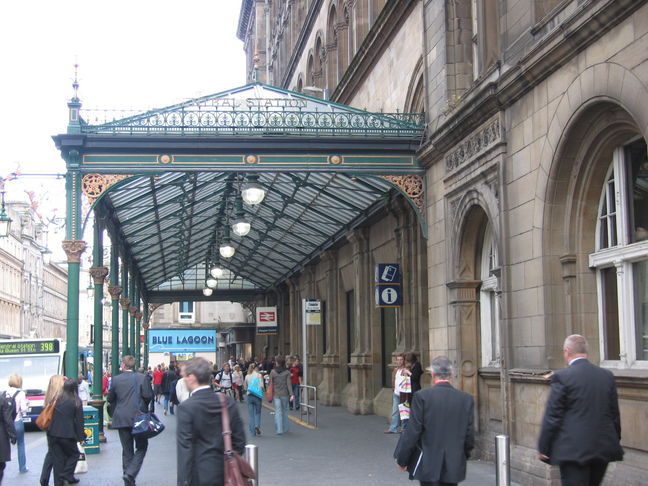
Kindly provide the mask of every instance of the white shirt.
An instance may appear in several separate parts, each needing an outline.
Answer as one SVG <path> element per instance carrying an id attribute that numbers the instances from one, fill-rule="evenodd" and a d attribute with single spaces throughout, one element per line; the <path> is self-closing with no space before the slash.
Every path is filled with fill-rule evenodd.
<path id="1" fill-rule="evenodd" d="M 395 383 L 394 394 L 407 393 L 411 392 L 411 386 L 409 390 L 405 390 L 403 387 L 403 383 L 409 378 L 408 376 L 403 374 L 403 370 L 398 370 L 396 373 L 395 379 Z"/>
<path id="2" fill-rule="evenodd" d="M 84 380 L 79 383 L 78 388 L 78 395 L 80 399 L 82 402 L 86 402 L 90 400 L 90 395 L 88 382 Z"/>
<path id="3" fill-rule="evenodd" d="M 16 404 L 16 408 L 17 414 L 14 421 L 21 421 L 24 415 L 28 410 L 29 406 L 28 401 L 26 398 L 26 395 L 24 391 L 13 387 L 8 387 L 6 393 L 8 397 L 13 397 Z"/>
<path id="4" fill-rule="evenodd" d="M 208 385 L 203 385 L 198 387 L 192 391 L 191 391 L 189 396 L 191 396 L 196 392 L 203 389 L 207 389 L 211 387 Z"/>
<path id="5" fill-rule="evenodd" d="M 186 385 L 185 380 L 186 379 L 183 378 L 179 379 L 176 385 L 176 395 L 179 402 L 181 403 L 187 399 L 190 395 L 190 393 Z M 200 387 L 203 388 L 205 387 Z"/>

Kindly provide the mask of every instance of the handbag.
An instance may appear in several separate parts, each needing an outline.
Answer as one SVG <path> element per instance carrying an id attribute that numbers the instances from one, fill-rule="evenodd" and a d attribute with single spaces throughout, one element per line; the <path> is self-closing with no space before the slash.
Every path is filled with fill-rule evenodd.
<path id="1" fill-rule="evenodd" d="M 132 428 L 131 432 L 133 436 L 147 439 L 152 438 L 160 434 L 165 428 L 164 424 L 159 420 L 155 414 L 149 411 L 145 412 L 141 412 L 141 396 L 136 389 L 136 378 L 133 372 L 133 393 L 137 393 L 138 401 L 138 412 L 133 419 Z"/>
<path id="2" fill-rule="evenodd" d="M 42 412 L 40 413 L 35 422 L 38 427 L 42 430 L 47 430 L 51 424 L 53 418 L 54 410 L 56 404 L 56 400 L 45 406 Z"/>
<path id="3" fill-rule="evenodd" d="M 84 449 L 81 445 L 77 443 L 79 454 L 79 458 L 76 464 L 74 473 L 79 474 L 88 473 L 88 466 Z"/>
<path id="4" fill-rule="evenodd" d="M 260 378 L 252 377 L 249 382 L 248 389 L 248 393 L 253 395 L 261 399 L 263 399 L 263 390 L 261 386 L 261 382 Z"/>
<path id="5" fill-rule="evenodd" d="M 224 481 L 223 486 L 253 486 L 252 480 L 256 479 L 256 475 L 250 464 L 235 451 L 233 450 L 232 445 L 230 422 L 226 395 L 217 393 L 221 404 L 222 424 L 222 432 L 224 443 Z"/>
<path id="6" fill-rule="evenodd" d="M 266 391 L 266 395 L 267 399 L 269 402 L 273 402 L 274 394 L 274 381 L 272 377 L 270 377 L 269 383 Z"/>

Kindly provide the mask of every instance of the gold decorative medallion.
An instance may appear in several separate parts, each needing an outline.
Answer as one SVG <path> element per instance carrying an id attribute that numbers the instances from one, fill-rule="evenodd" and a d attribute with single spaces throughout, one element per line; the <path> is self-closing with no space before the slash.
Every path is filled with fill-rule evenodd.
<path id="1" fill-rule="evenodd" d="M 329 163 L 334 165 L 338 165 L 342 162 L 342 158 L 341 157 L 337 155 L 332 155 L 334 156 L 329 156 Z"/>
<path id="2" fill-rule="evenodd" d="M 158 162 L 162 164 L 167 164 L 171 163 L 172 159 L 170 155 L 166 154 L 165 154 L 158 156 Z"/>
<path id="3" fill-rule="evenodd" d="M 255 164 L 259 161 L 258 160 L 257 156 L 253 155 L 247 155 L 245 161 L 248 164 Z"/>

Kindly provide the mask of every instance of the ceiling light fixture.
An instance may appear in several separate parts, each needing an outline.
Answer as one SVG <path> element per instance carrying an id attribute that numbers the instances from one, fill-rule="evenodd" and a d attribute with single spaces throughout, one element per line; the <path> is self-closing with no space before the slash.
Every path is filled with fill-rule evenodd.
<path id="1" fill-rule="evenodd" d="M 213 292 L 214 291 L 210 288 L 204 288 L 202 291 L 203 295 L 207 297 L 211 296 Z"/>
<path id="2" fill-rule="evenodd" d="M 247 175 L 247 182 L 244 186 L 241 192 L 242 197 L 244 202 L 249 205 L 256 205 L 261 203 L 265 197 L 266 191 L 258 182 L 258 176 L 254 175 Z"/>

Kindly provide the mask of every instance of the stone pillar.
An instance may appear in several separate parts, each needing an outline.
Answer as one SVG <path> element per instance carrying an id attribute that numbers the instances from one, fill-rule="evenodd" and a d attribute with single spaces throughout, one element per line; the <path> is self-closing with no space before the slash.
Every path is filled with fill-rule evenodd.
<path id="1" fill-rule="evenodd" d="M 336 250 L 329 250 L 320 257 L 325 269 L 325 279 L 326 283 L 324 299 L 327 304 L 326 321 L 326 336 L 327 348 L 322 360 L 322 379 L 318 388 L 318 397 L 323 404 L 333 406 L 340 405 L 341 384 L 340 367 L 339 342 L 338 297 L 339 288 Z"/>
<path id="2" fill-rule="evenodd" d="M 111 376 L 117 376 L 119 368 L 119 297 L 123 288 L 118 285 L 118 279 L 119 263 L 117 251 L 115 246 L 111 244 L 110 275 L 110 284 L 107 291 L 111 294 L 112 307 L 111 340 Z"/>
<path id="3" fill-rule="evenodd" d="M 355 348 L 351 354 L 351 361 L 349 366 L 351 370 L 351 381 L 347 386 L 344 393 L 347 408 L 350 412 L 358 414 L 368 414 L 373 413 L 373 386 L 371 373 L 373 362 L 371 348 L 370 332 L 372 309 L 372 293 L 373 285 L 372 272 L 370 267 L 369 237 L 367 228 L 361 228 L 353 231 L 348 237 L 353 247 L 354 284 L 355 304 L 354 312 L 355 329 Z"/>
<path id="4" fill-rule="evenodd" d="M 470 280 L 456 280 L 447 284 L 451 294 L 450 303 L 451 311 L 454 315 L 454 320 L 456 324 L 456 349 L 449 352 L 449 359 L 453 359 L 453 353 L 456 357 L 455 361 L 456 365 L 457 383 L 462 390 L 471 394 L 477 404 L 478 386 L 479 352 L 479 298 L 477 290 L 482 281 Z"/>

